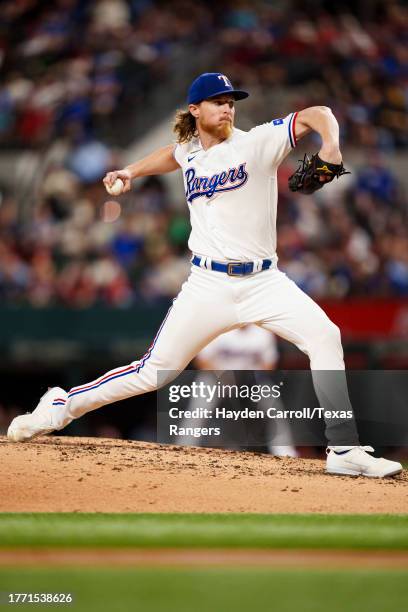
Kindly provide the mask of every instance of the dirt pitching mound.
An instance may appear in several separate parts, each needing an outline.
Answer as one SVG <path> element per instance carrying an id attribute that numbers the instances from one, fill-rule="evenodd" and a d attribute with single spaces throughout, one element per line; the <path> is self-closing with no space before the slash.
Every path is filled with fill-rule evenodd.
<path id="1" fill-rule="evenodd" d="M 312 512 L 327 513 L 406 513 L 408 498 L 408 477 L 406 473 L 390 479 L 376 479 L 329 476 L 324 473 L 325 463 L 320 460 L 281 458 L 253 453 L 199 448 L 192 448 L 107 439 L 60 437 L 42 437 L 31 442 L 15 444 L 0 436 L 0 491 L 0 512 L 9 512 L 249 512 L 294 513 Z"/>

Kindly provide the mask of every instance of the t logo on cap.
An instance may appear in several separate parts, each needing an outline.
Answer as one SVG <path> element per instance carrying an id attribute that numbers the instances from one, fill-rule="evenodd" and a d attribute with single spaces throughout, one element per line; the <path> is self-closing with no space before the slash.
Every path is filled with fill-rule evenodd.
<path id="1" fill-rule="evenodd" d="M 234 99 L 238 100 L 246 98 L 249 94 L 245 91 L 234 89 L 229 79 L 223 73 L 204 73 L 195 79 L 190 87 L 188 95 L 188 104 L 197 104 L 207 99 L 220 95 L 228 93 L 233 95 Z"/>
<path id="2" fill-rule="evenodd" d="M 225 84 L 226 87 L 228 87 L 232 88 L 232 85 L 229 79 L 224 75 L 220 75 L 222 74 L 218 75 L 218 78 L 223 80 Z"/>

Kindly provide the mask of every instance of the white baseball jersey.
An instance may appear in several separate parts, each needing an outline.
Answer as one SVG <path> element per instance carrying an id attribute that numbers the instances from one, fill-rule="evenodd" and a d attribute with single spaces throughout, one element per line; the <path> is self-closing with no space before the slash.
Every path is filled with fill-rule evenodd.
<path id="1" fill-rule="evenodd" d="M 199 354 L 198 357 L 206 360 L 211 363 L 211 369 L 218 370 L 256 370 L 263 369 L 266 364 L 274 363 L 278 357 L 276 338 L 272 333 L 256 325 L 251 325 L 241 328 L 235 329 L 220 335 L 206 346 Z"/>
<path id="2" fill-rule="evenodd" d="M 283 119 L 277 119 L 254 128 L 247 132 L 234 128 L 232 135 L 221 143 L 204 150 L 198 138 L 181 145 L 176 145 L 174 155 L 183 172 L 186 198 L 189 207 L 192 229 L 188 243 L 190 250 L 194 253 L 222 261 L 228 260 L 249 261 L 267 258 L 276 259 L 276 221 L 278 192 L 277 179 L 277 168 L 295 145 L 295 124 L 297 113 L 292 113 Z"/>

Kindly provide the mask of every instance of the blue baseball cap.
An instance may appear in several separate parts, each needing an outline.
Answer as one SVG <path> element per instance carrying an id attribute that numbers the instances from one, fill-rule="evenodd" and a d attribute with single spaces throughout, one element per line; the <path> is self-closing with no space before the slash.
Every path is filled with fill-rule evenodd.
<path id="1" fill-rule="evenodd" d="M 188 104 L 197 104 L 204 100 L 223 94 L 232 94 L 235 100 L 243 99 L 249 96 L 247 92 L 240 90 L 234 89 L 229 79 L 223 73 L 203 73 L 192 82 L 188 94 Z"/>

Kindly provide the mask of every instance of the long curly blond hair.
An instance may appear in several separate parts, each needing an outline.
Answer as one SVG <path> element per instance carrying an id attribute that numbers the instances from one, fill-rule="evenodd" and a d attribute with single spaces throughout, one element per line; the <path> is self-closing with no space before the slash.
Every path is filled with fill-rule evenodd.
<path id="1" fill-rule="evenodd" d="M 196 125 L 196 121 L 192 114 L 187 110 L 179 109 L 176 113 L 173 125 L 173 131 L 176 135 L 177 143 L 181 144 L 189 142 L 193 137 L 197 137 L 198 133 Z"/>

